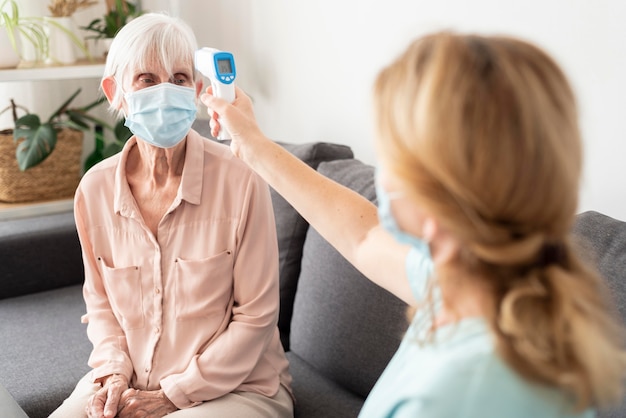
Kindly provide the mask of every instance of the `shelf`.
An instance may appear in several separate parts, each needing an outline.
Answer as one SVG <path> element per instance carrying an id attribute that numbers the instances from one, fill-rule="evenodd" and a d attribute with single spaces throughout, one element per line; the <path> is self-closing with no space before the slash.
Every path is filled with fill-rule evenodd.
<path id="1" fill-rule="evenodd" d="M 102 59 L 91 61 L 84 59 L 70 65 L 51 65 L 35 64 L 31 62 L 22 62 L 16 69 L 0 69 L 0 82 L 18 82 L 64 80 L 74 80 L 92 78 L 101 78 L 104 72 L 104 63 Z M 73 210 L 73 198 L 30 203 L 6 203 L 0 202 L 0 221 L 59 213 Z"/>
<path id="2" fill-rule="evenodd" d="M 104 64 L 102 60 L 95 60 L 92 62 L 85 60 L 81 60 L 76 63 L 71 65 L 35 65 L 31 63 L 22 63 L 15 69 L 6 69 L 0 70 L 0 82 L 30 81 L 47 80 L 60 80 L 90 78 L 97 78 L 102 77 L 104 70 Z"/>

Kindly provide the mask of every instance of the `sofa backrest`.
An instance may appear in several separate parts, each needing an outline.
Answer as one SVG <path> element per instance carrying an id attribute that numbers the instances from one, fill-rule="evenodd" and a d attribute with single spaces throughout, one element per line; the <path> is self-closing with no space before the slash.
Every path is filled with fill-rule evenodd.
<path id="1" fill-rule="evenodd" d="M 406 317 L 406 304 L 385 290 L 372 283 L 351 265 L 312 228 L 309 228 L 304 245 L 302 262 L 291 327 L 291 350 L 323 375 L 362 397 L 366 397 L 398 346 L 408 324 Z M 318 172 L 358 192 L 370 200 L 375 202 L 374 168 L 353 159 L 320 163 Z"/>
<path id="2" fill-rule="evenodd" d="M 280 300 L 280 308 L 278 325 L 282 344 L 285 350 L 289 350 L 289 339 L 294 298 L 296 293 L 302 255 L 302 251 L 308 227 L 308 223 L 299 214 L 286 200 L 272 189 L 270 190 L 277 230 L 279 254 Z M 342 145 L 319 142 L 317 143 L 296 144 L 280 143 L 284 148 L 314 169 L 322 162 L 340 159 L 352 158 L 353 154 L 349 147 Z"/>
<path id="3" fill-rule="evenodd" d="M 81 251 L 72 210 L 62 213 L 38 216 L 29 218 L 0 221 L 0 299 L 18 296 L 82 283 L 84 276 Z"/>
<path id="4" fill-rule="evenodd" d="M 597 266 L 599 271 L 606 281 L 622 320 L 626 326 L 626 223 L 594 211 L 588 211 L 578 215 L 574 228 L 574 233 L 583 240 L 582 244 L 586 253 Z"/>
<path id="5" fill-rule="evenodd" d="M 594 211 L 588 211 L 578 215 L 574 228 L 574 234 L 580 238 L 584 251 L 597 266 L 599 271 L 605 280 L 622 322 L 626 327 L 626 222 L 621 221 Z M 611 418 L 626 417 L 626 395 L 620 406 L 606 411 L 600 411 L 598 418 Z"/>

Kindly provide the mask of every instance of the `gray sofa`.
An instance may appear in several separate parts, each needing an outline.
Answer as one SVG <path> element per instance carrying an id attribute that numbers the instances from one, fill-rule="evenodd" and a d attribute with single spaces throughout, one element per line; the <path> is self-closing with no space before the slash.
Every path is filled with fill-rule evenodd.
<path id="1" fill-rule="evenodd" d="M 365 398 L 397 347 L 406 326 L 405 305 L 392 295 L 368 281 L 350 265 L 278 195 L 272 191 L 280 249 L 281 308 L 279 323 L 282 342 L 287 350 L 297 400 L 296 417 L 340 418 L 357 416 Z M 87 360 L 91 347 L 79 318 L 84 312 L 81 288 L 83 277 L 81 257 L 72 212 L 0 222 L 0 417 L 23 417 L 20 407 L 31 418 L 45 417 L 69 394 L 80 377 L 88 371 Z M 574 231 L 596 255 L 601 270 L 606 277 L 617 300 L 622 318 L 626 317 L 626 224 L 595 212 L 580 214 Z M 348 186 L 374 201 L 374 168 L 354 159 L 349 147 L 325 143 L 300 145 L 282 144 L 291 152 L 323 174 Z M 604 417 L 626 416 L 626 407 L 620 410 L 603 412 Z"/>

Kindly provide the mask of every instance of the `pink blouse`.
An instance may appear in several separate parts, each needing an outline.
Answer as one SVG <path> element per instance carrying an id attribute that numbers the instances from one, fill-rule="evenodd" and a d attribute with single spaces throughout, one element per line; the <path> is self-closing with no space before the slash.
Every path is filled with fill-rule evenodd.
<path id="1" fill-rule="evenodd" d="M 190 407 L 234 391 L 249 391 L 271 396 L 277 393 L 280 383 L 290 390 L 291 382 L 286 358 L 279 339 L 277 324 L 279 305 L 278 256 L 275 225 L 268 186 L 229 151 L 228 147 L 208 140 L 192 130 L 187 137 L 186 153 L 180 188 L 171 206 L 159 224 L 156 238 L 143 221 L 129 187 L 125 171 L 127 156 L 137 139 L 131 138 L 119 154 L 104 161 L 89 171 L 82 179 L 75 196 L 75 217 L 82 248 L 85 271 L 84 295 L 87 311 L 81 321 L 88 323 L 87 333 L 94 347 L 89 360 L 93 380 L 115 373 L 125 375 L 133 388 L 145 390 L 163 389 L 167 397 L 179 408 Z"/>

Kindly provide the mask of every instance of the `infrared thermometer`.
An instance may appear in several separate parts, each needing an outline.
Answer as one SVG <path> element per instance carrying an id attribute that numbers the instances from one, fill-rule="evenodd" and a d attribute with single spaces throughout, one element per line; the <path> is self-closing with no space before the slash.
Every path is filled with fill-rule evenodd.
<path id="1" fill-rule="evenodd" d="M 234 81 L 236 77 L 236 70 L 233 55 L 229 52 L 221 51 L 214 48 L 205 47 L 195 51 L 194 63 L 197 70 L 210 80 L 214 95 L 232 103 L 235 98 L 235 86 Z M 228 132 L 223 128 L 220 129 L 217 139 L 221 140 L 230 139 Z"/>

